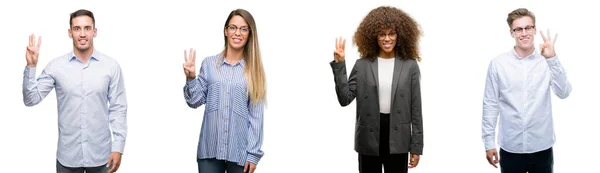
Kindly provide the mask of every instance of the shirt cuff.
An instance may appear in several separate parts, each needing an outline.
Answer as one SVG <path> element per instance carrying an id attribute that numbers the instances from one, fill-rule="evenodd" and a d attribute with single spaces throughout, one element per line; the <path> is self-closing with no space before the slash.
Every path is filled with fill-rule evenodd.
<path id="1" fill-rule="evenodd" d="M 258 165 L 259 160 L 260 162 L 260 157 L 258 157 L 252 154 L 248 154 L 247 156 L 247 160 L 246 161 L 250 162 L 256 165 Z"/>
<path id="2" fill-rule="evenodd" d="M 122 154 L 124 150 L 124 144 L 125 146 L 124 142 L 117 141 L 113 141 L 112 146 L 112 150 L 110 151 L 114 152 L 118 152 Z"/>
<path id="3" fill-rule="evenodd" d="M 186 79 L 186 85 L 189 87 L 196 87 L 194 86 L 198 85 L 198 79 L 196 78 L 192 79 L 194 80 L 188 81 Z"/>
<path id="4" fill-rule="evenodd" d="M 24 71 L 24 75 L 28 78 L 35 78 L 36 68 L 37 67 L 32 67 L 26 66 Z"/>
<path id="5" fill-rule="evenodd" d="M 496 147 L 495 143 L 493 142 L 486 142 L 485 145 L 485 149 L 486 151 L 491 149 L 495 149 Z"/>
<path id="6" fill-rule="evenodd" d="M 557 56 L 555 56 L 551 58 L 547 58 L 546 61 L 547 62 L 549 66 L 558 66 L 559 64 L 559 62 Z"/>

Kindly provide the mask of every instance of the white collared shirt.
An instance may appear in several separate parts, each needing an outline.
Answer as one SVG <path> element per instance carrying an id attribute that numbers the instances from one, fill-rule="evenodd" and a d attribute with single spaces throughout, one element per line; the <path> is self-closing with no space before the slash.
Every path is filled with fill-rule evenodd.
<path id="1" fill-rule="evenodd" d="M 562 99 L 568 97 L 572 89 L 565 72 L 557 57 L 546 59 L 536 50 L 529 56 L 520 58 L 514 49 L 494 58 L 489 65 L 483 100 L 482 137 L 486 150 L 496 148 L 495 135 L 496 124 L 499 116 L 498 143 L 501 148 L 512 153 L 532 153 L 548 149 L 554 144 L 555 140 L 552 115 L 551 98 L 550 89 L 554 92 L 556 96 Z"/>

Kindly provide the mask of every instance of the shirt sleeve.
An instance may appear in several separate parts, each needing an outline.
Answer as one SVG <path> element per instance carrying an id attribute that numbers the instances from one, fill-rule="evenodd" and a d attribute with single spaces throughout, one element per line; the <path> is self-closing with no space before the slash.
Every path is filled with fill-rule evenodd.
<path id="1" fill-rule="evenodd" d="M 39 104 L 49 93 L 55 86 L 55 81 L 51 74 L 51 65 L 48 65 L 37 79 L 35 77 L 36 67 L 30 67 L 26 66 L 24 71 L 23 84 L 23 101 L 26 106 L 33 106 Z"/>
<path id="2" fill-rule="evenodd" d="M 249 122 L 250 122 L 248 135 L 249 135 L 248 141 L 247 152 L 248 152 L 247 161 L 257 165 L 264 154 L 265 153 L 261 150 L 261 146 L 263 141 L 263 127 L 264 117 L 263 119 L 264 111 L 264 99 L 262 99 L 255 104 L 248 101 L 249 111 Z"/>
<path id="3" fill-rule="evenodd" d="M 495 131 L 499 114 L 499 96 L 497 72 L 494 65 L 493 60 L 489 65 L 484 93 L 483 102 L 482 130 L 482 139 L 485 146 L 485 150 L 493 149 L 496 148 L 495 137 Z"/>
<path id="4" fill-rule="evenodd" d="M 109 120 L 111 127 L 114 140 L 112 143 L 112 152 L 116 152 L 123 153 L 127 134 L 127 104 L 126 91 L 125 87 L 123 74 L 121 69 L 119 65 L 117 64 L 113 71 L 109 85 L 108 95 L 109 105 Z"/>
<path id="5" fill-rule="evenodd" d="M 556 56 L 555 57 L 547 59 L 546 60 L 549 67 L 550 72 L 551 76 L 551 86 L 552 90 L 555 94 L 555 95 L 561 99 L 567 98 L 570 94 L 572 89 L 571 85 L 567 78 L 566 72 Z"/>
<path id="6" fill-rule="evenodd" d="M 191 81 L 187 81 L 186 84 L 183 89 L 184 93 L 184 97 L 189 107 L 193 108 L 197 108 L 202 105 L 206 103 L 207 89 L 207 68 L 206 61 L 204 60 L 201 65 L 199 74 L 195 79 Z"/>

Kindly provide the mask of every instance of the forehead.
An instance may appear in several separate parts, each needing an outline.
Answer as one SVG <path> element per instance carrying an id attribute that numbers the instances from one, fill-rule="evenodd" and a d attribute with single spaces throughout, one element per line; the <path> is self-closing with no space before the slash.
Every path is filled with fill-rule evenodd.
<path id="1" fill-rule="evenodd" d="M 84 16 L 79 16 L 72 19 L 72 26 L 92 26 L 93 24 L 92 18 L 88 16 L 82 15 Z"/>
<path id="2" fill-rule="evenodd" d="M 387 28 L 383 29 L 379 29 L 379 31 L 377 32 L 382 33 L 393 33 L 396 31 L 392 28 Z"/>
<path id="3" fill-rule="evenodd" d="M 533 20 L 531 17 L 527 16 L 524 16 L 516 19 L 512 22 L 512 26 L 513 28 L 522 27 L 530 26 L 534 25 Z"/>
<path id="4" fill-rule="evenodd" d="M 232 25 L 238 26 L 239 27 L 243 26 L 247 26 L 247 24 L 244 18 L 238 15 L 233 16 L 229 21 L 229 24 Z"/>

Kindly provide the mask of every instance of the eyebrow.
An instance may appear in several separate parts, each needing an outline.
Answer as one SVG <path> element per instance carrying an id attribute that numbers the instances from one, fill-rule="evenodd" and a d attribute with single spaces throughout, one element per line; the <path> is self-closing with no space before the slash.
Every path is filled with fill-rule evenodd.
<path id="1" fill-rule="evenodd" d="M 93 27 L 90 25 L 86 25 L 88 26 L 72 26 L 72 28 L 80 28 L 91 27 L 89 28 Z"/>
<path id="2" fill-rule="evenodd" d="M 234 24 L 229 24 L 229 26 L 241 27 L 245 27 L 249 28 L 250 27 L 245 25 L 241 26 L 238 26 Z"/>

